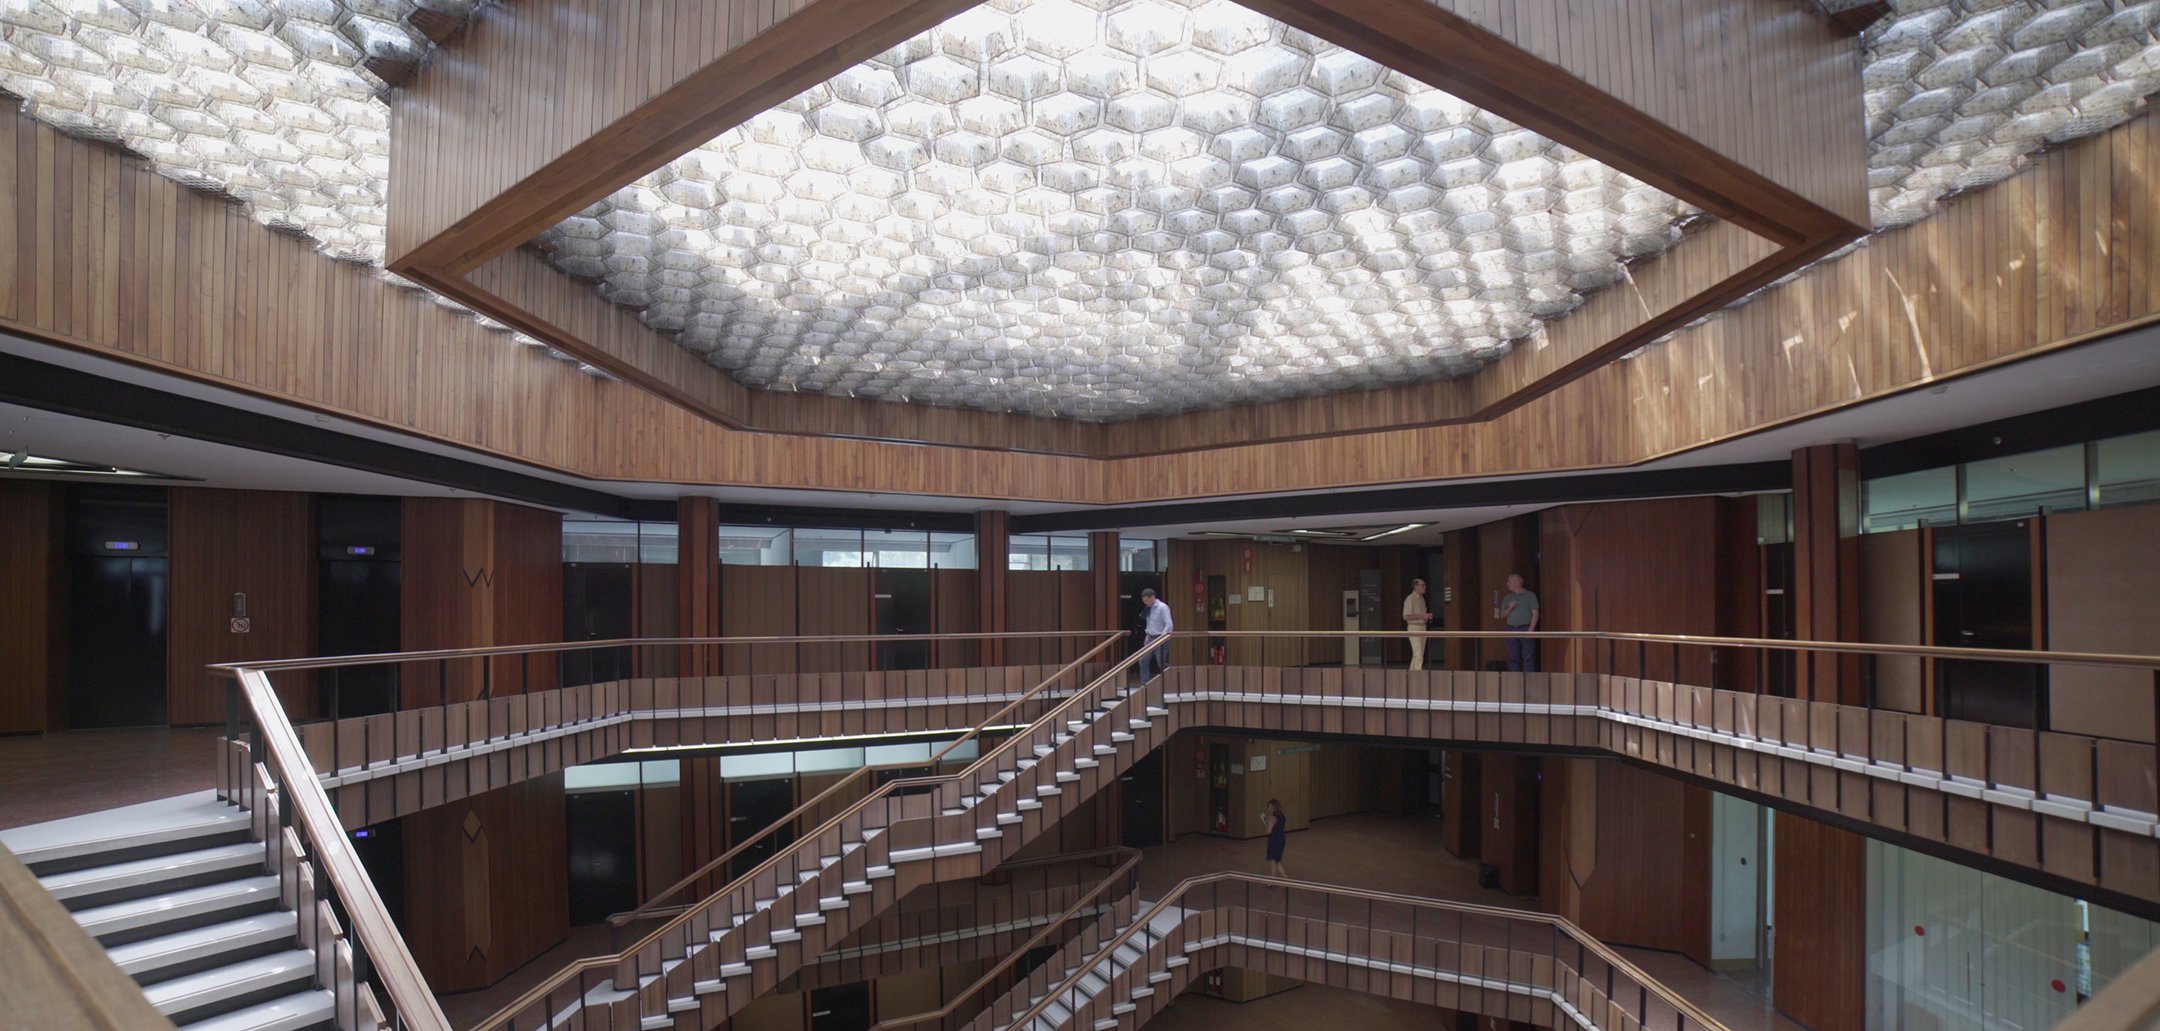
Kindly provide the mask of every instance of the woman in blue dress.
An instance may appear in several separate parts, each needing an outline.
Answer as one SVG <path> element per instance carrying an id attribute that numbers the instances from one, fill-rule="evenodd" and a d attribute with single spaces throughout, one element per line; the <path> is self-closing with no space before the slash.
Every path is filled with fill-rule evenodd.
<path id="1" fill-rule="evenodd" d="M 1267 832 L 1266 857 L 1269 864 L 1269 874 L 1278 877 L 1286 877 L 1282 862 L 1286 841 L 1286 818 L 1279 800 L 1269 799 L 1262 818 Z"/>

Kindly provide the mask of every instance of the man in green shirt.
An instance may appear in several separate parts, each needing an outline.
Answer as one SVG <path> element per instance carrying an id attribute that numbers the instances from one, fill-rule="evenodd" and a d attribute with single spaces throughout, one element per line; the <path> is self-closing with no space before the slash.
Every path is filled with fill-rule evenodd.
<path id="1" fill-rule="evenodd" d="M 1519 574 L 1510 574 L 1506 581 L 1508 593 L 1502 598 L 1496 614 L 1503 619 L 1508 630 L 1536 632 L 1540 621 L 1539 599 L 1536 594 L 1525 589 L 1524 578 Z M 1536 638 L 1506 638 L 1509 672 L 1537 672 Z"/>

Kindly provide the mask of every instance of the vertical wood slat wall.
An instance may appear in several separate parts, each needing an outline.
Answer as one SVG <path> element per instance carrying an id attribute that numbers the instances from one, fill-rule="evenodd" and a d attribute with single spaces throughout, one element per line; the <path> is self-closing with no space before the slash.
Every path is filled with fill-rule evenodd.
<path id="1" fill-rule="evenodd" d="M 1934 218 L 1871 238 L 1867 245 L 1493 422 L 1110 461 L 734 433 L 638 390 L 579 374 L 427 301 L 254 224 L 231 207 L 17 115 L 0 118 L 0 177 L 14 201 L 1 206 L 0 325 L 31 336 L 581 475 L 668 481 L 887 490 L 1100 503 L 1585 467 L 1643 460 L 2071 341 L 2080 335 L 2160 315 L 2160 196 L 2140 186 L 2160 164 L 2160 116 L 2148 113 L 2100 136 L 2041 155 L 2018 177 L 1950 201 Z"/>
<path id="2" fill-rule="evenodd" d="M 0 681 L 0 733 L 36 732 L 56 728 L 65 720 L 64 586 L 66 580 L 59 486 L 46 481 L 0 481 L 0 525 L 8 528 L 0 536 L 0 668 L 9 672 Z"/>

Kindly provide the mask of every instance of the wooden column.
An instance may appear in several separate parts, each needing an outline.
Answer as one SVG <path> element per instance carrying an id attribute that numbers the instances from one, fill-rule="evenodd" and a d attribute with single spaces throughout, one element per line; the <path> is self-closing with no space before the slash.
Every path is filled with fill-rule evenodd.
<path id="1" fill-rule="evenodd" d="M 1539 757 L 1489 752 L 1479 752 L 1472 759 L 1481 767 L 1478 802 L 1480 862 L 1497 870 L 1499 889 L 1509 894 L 1529 896 L 1538 893 L 1539 811 Z"/>
<path id="2" fill-rule="evenodd" d="M 977 609 L 980 633 L 1002 633 L 1009 629 L 1008 600 L 1010 536 L 1010 512 L 998 509 L 977 511 L 975 518 L 978 562 L 977 579 Z M 988 666 L 1002 665 L 1005 660 L 1005 644 L 1001 641 L 984 641 L 980 661 Z"/>
<path id="3" fill-rule="evenodd" d="M 1866 889 L 1864 838 L 1788 812 L 1775 812 L 1773 925 L 1778 935 L 1773 960 L 1773 1004 L 1779 1011 L 1812 1029 L 1857 1028 L 1865 1025 Z"/>
<path id="4" fill-rule="evenodd" d="M 561 516 L 554 512 L 481 499 L 407 498 L 404 507 L 402 557 L 402 640 L 407 651 L 557 641 L 563 636 Z M 535 689 L 552 688 L 556 684 L 555 658 L 541 653 L 524 660 L 517 657 L 496 658 L 488 670 L 477 660 L 453 661 L 439 671 L 406 669 L 402 691 L 406 706 L 434 704 L 439 692 L 452 701 L 518 692 L 527 681 Z"/>
<path id="5" fill-rule="evenodd" d="M 1107 630 L 1118 629 L 1119 603 L 1119 585 L 1120 537 L 1116 531 L 1097 531 L 1089 534 L 1090 572 L 1093 599 L 1091 628 Z"/>
<path id="6" fill-rule="evenodd" d="M 1802 640 L 1855 641 L 1860 639 L 1858 504 L 1857 447 L 1849 442 L 1800 449 L 1793 456 L 1794 566 L 1796 637 Z M 1858 656 L 1801 654 L 1797 657 L 1797 688 L 1804 698 L 1857 705 L 1865 703 Z"/>
<path id="7" fill-rule="evenodd" d="M 488 987 L 566 938 L 569 927 L 564 776 L 558 773 L 493 790 L 404 818 L 406 900 L 402 929 L 425 978 L 436 992 L 457 992 Z"/>
<path id="8" fill-rule="evenodd" d="M 1481 603 L 1478 536 L 1476 527 L 1445 534 L 1443 540 L 1443 583 L 1428 585 L 1428 606 L 1442 612 L 1442 630 L 1484 629 L 1489 608 Z M 1476 640 L 1448 639 L 1443 642 L 1429 642 L 1429 649 L 1438 648 L 1443 655 L 1445 668 L 1455 670 L 1473 669 L 1479 649 Z"/>
<path id="9" fill-rule="evenodd" d="M 0 681 L 0 734 L 60 730 L 65 718 L 62 671 L 64 554 L 59 485 L 41 481 L 0 481 L 0 552 L 0 668 L 9 672 Z"/>
<path id="10" fill-rule="evenodd" d="M 722 635 L 720 575 L 717 551 L 718 500 L 707 497 L 683 497 L 678 500 L 678 553 L 677 576 L 679 637 L 717 637 Z M 682 674 L 700 676 L 719 672 L 718 653 L 715 649 L 684 648 Z"/>

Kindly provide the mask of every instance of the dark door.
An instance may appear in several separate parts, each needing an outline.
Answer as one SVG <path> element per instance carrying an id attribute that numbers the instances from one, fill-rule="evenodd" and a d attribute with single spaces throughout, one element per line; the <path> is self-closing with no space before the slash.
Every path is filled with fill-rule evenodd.
<path id="1" fill-rule="evenodd" d="M 810 994 L 811 1019 L 809 1031 L 863 1031 L 871 1026 L 869 985 L 863 981 L 833 987 L 814 989 Z"/>
<path id="2" fill-rule="evenodd" d="M 564 640 L 577 641 L 628 639 L 635 636 L 635 566 L 627 563 L 572 563 L 564 565 Z M 567 652 L 561 667 L 566 686 L 610 681 L 630 675 L 627 647 Z"/>
<path id="3" fill-rule="evenodd" d="M 394 498 L 324 496 L 316 504 L 319 551 L 318 602 L 318 653 L 324 655 L 367 655 L 398 651 L 401 639 L 401 501 Z M 333 718 L 378 714 L 396 709 L 396 665 L 335 667 L 322 673 L 320 682 L 326 715 Z"/>
<path id="4" fill-rule="evenodd" d="M 163 489 L 83 487 L 70 491 L 68 511 L 68 724 L 75 729 L 163 724 L 167 718 L 167 508 Z"/>
<path id="5" fill-rule="evenodd" d="M 635 793 L 631 791 L 593 791 L 567 795 L 566 816 L 571 921 L 573 925 L 593 924 L 637 906 Z"/>
<path id="6" fill-rule="evenodd" d="M 392 819 L 376 825 L 351 831 L 352 843 L 355 852 L 390 916 L 402 929 L 405 923 L 404 873 L 405 861 L 401 820 Z"/>
<path id="7" fill-rule="evenodd" d="M 730 847 L 755 837 L 755 843 L 738 854 L 731 864 L 731 877 L 742 877 L 793 840 L 793 826 L 782 827 L 770 834 L 761 833 L 794 808 L 794 785 L 791 777 L 729 782 L 728 789 Z"/>
<path id="8" fill-rule="evenodd" d="M 1792 640 L 1796 629 L 1793 588 L 1794 568 L 1794 547 L 1789 543 L 1761 545 L 1763 596 L 1764 638 Z M 1797 682 L 1797 656 L 1795 652 L 1758 650 L 1752 660 L 1760 663 L 1757 673 L 1764 685 L 1764 693 L 1782 697 L 1795 697 Z"/>
<path id="9" fill-rule="evenodd" d="M 893 634 L 926 635 L 933 632 L 932 598 L 933 594 L 931 575 L 928 570 L 897 569 L 893 570 L 879 569 L 874 573 L 874 632 L 881 635 Z M 882 642 L 877 647 L 878 669 L 924 669 L 929 667 L 930 641 Z"/>
<path id="10" fill-rule="evenodd" d="M 1163 820 L 1163 749 L 1156 749 L 1131 767 L 1120 777 L 1123 802 L 1122 844 L 1137 848 L 1163 844 Z"/>
<path id="11" fill-rule="evenodd" d="M 1936 644 L 1947 647 L 2029 649 L 2032 645 L 2032 538 L 2028 520 L 1940 528 L 1935 530 L 1933 595 Z M 2033 664 L 1942 660 L 1937 665 L 1938 701 L 1944 717 L 2045 730 L 2046 682 L 2044 667 Z"/>

